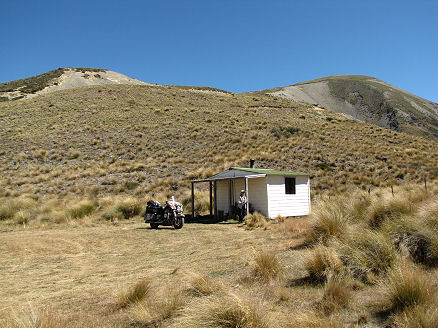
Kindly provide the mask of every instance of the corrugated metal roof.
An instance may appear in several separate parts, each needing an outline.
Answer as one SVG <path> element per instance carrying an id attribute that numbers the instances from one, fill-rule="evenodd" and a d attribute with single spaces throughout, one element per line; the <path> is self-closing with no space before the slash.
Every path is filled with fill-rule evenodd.
<path id="1" fill-rule="evenodd" d="M 204 180 L 216 180 L 237 178 L 241 178 L 251 176 L 258 176 L 262 177 L 266 175 L 264 173 L 260 173 L 248 172 L 231 168 L 230 169 L 217 174 L 206 179 Z"/>
<path id="2" fill-rule="evenodd" d="M 201 180 L 197 181 L 209 181 L 227 179 L 239 178 L 250 177 L 254 178 L 259 177 L 263 177 L 267 175 L 271 175 L 294 176 L 308 176 L 308 174 L 286 171 L 282 171 L 267 169 L 243 168 L 233 167 L 228 170 L 219 173 L 208 178 Z"/>
<path id="3" fill-rule="evenodd" d="M 296 176 L 308 176 L 308 174 L 296 172 L 287 171 L 283 171 L 268 169 L 247 168 L 245 168 L 233 167 L 229 169 L 232 170 L 237 170 L 259 174 L 273 175 L 277 175 Z"/>

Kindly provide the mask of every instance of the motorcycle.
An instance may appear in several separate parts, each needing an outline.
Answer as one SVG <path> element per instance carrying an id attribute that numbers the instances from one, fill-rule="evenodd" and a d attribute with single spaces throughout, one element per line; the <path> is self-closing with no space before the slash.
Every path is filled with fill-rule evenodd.
<path id="1" fill-rule="evenodd" d="M 148 201 L 146 210 L 144 218 L 146 223 L 150 223 L 151 228 L 154 229 L 158 228 L 159 225 L 168 226 L 172 226 L 176 229 L 180 229 L 183 228 L 185 216 L 181 213 L 183 213 L 183 208 L 182 204 L 178 202 L 172 197 L 171 201 L 167 201 L 164 207 L 158 202 L 152 200 Z"/>

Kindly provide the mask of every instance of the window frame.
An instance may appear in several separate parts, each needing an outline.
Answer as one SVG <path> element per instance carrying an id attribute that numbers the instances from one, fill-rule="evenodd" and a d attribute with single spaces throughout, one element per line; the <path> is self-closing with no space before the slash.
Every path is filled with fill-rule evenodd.
<path id="1" fill-rule="evenodd" d="M 294 177 L 285 177 L 285 194 L 288 195 L 295 195 L 296 193 L 296 178 Z"/>

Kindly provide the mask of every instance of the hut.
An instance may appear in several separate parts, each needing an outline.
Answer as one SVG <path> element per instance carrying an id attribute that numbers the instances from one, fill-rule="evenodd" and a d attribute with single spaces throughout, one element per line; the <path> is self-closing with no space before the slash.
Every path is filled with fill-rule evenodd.
<path id="1" fill-rule="evenodd" d="M 192 181 L 192 217 L 194 217 L 194 184 L 198 182 L 209 182 L 210 190 L 210 216 L 220 219 L 234 216 L 237 200 L 241 190 L 245 190 L 248 198 L 248 202 L 247 211 L 255 211 L 259 212 L 266 217 L 273 218 L 279 215 L 284 216 L 300 216 L 309 214 L 311 205 L 310 196 L 310 180 L 308 174 L 295 172 L 273 170 L 271 169 L 231 167 L 229 170 L 224 171 L 205 179 Z"/>

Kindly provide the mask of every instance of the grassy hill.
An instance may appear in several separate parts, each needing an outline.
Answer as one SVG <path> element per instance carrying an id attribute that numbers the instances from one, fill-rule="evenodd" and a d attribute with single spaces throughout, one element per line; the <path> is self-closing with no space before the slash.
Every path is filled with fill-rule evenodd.
<path id="1" fill-rule="evenodd" d="M 437 220 L 437 183 L 438 143 L 433 139 L 410 135 L 354 120 L 342 114 L 268 94 L 235 94 L 211 88 L 197 87 L 132 85 L 98 85 L 58 91 L 31 98 L 0 103 L 0 254 L 0 269 L 0 327 L 242 327 L 265 328 L 306 327 L 417 327 L 436 327 L 438 244 L 436 236 Z M 255 158 L 257 167 L 306 172 L 311 174 L 313 208 L 311 217 L 268 221 L 253 214 L 244 227 L 229 221 L 219 224 L 186 224 L 183 229 L 147 229 L 141 217 L 147 198 L 161 200 L 173 194 L 188 205 L 190 179 L 206 177 L 232 166 L 247 166 L 250 158 Z M 196 211 L 202 213 L 209 197 L 200 189 Z M 423 185 L 424 177 L 428 182 L 428 192 Z"/>
<path id="2" fill-rule="evenodd" d="M 438 104 L 432 102 L 400 89 L 373 77 L 350 75 L 340 75 L 321 78 L 305 82 L 301 82 L 294 85 L 261 91 L 267 93 L 317 105 L 338 112 L 346 113 L 359 120 L 395 130 L 427 137 L 438 138 Z"/>
<path id="3" fill-rule="evenodd" d="M 0 83 L 0 101 L 16 100 L 24 98 L 29 98 L 39 94 L 52 92 L 61 90 L 93 85 L 118 84 L 149 84 L 129 77 L 122 74 L 103 69 L 91 68 L 58 68 L 58 69 L 46 72 L 42 74 L 22 79 L 12 81 L 4 83 Z"/>
<path id="4" fill-rule="evenodd" d="M 208 89 L 170 86 L 108 85 L 60 91 L 32 98 L 0 104 L 0 138 L 2 146 L 0 150 L 0 197 L 13 197 L 23 194 L 63 197 L 71 195 L 132 195 L 140 197 L 151 197 L 158 194 L 185 194 L 190 179 L 205 177 L 233 166 L 247 166 L 250 158 L 254 158 L 258 167 L 307 172 L 311 174 L 313 195 L 325 190 L 334 193 L 353 187 L 366 189 L 384 185 L 423 181 L 437 177 L 438 148 L 436 142 L 349 119 L 343 115 L 296 103 L 285 98 L 266 95 L 237 95 Z"/>

